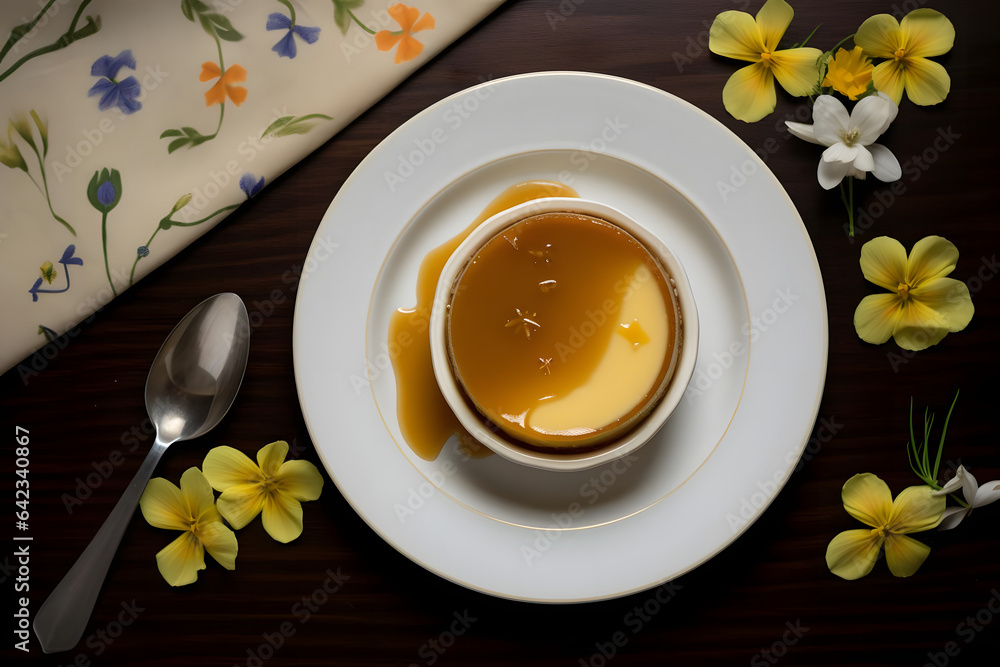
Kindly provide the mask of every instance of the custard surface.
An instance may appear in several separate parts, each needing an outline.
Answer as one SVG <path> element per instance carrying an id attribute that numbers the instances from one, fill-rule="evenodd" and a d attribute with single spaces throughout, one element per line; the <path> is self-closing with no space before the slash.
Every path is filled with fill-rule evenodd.
<path id="1" fill-rule="evenodd" d="M 619 227 L 597 218 L 573 213 L 545 213 L 522 220 L 487 242 L 469 263 L 455 285 L 448 318 L 448 346 L 457 377 L 468 398 L 482 414 L 513 438 L 542 449 L 581 449 L 594 446 L 623 432 L 648 411 L 665 388 L 677 354 L 676 314 L 667 279 L 659 264 L 638 241 Z"/>

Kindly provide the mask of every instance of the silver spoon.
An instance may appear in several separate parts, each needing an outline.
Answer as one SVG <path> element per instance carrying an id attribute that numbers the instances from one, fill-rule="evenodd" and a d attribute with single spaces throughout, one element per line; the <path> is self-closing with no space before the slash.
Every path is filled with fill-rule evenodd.
<path id="1" fill-rule="evenodd" d="M 232 293 L 221 293 L 207 299 L 190 311 L 170 333 L 153 362 L 145 388 L 145 401 L 150 420 L 156 429 L 156 438 L 147 457 L 107 519 L 73 566 L 44 602 L 35 617 L 33 628 L 45 653 L 70 650 L 78 644 L 88 623 L 111 563 L 140 498 L 161 456 L 172 443 L 201 436 L 216 426 L 231 407 L 242 381 L 248 359 L 250 327 L 246 308 L 240 297 Z"/>

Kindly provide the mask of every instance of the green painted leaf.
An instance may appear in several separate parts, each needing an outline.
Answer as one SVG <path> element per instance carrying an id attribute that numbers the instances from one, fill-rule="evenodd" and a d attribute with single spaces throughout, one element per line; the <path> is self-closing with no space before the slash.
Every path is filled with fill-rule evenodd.
<path id="1" fill-rule="evenodd" d="M 43 156 L 47 155 L 48 145 L 48 128 L 46 123 L 42 121 L 37 112 L 33 108 L 30 113 L 30 114 L 38 129 L 43 142 Z"/>
<path id="2" fill-rule="evenodd" d="M 337 25 L 343 34 L 346 34 L 352 21 L 350 14 L 350 10 L 356 9 L 360 7 L 364 4 L 364 0 L 332 0 L 334 7 L 334 17 Z"/>
<path id="3" fill-rule="evenodd" d="M 269 134 L 275 137 L 279 137 L 305 134 L 315 127 L 319 120 L 332 120 L 332 118 L 323 114 L 308 114 L 308 115 L 297 117 L 288 116 L 280 118 L 267 128 L 261 138 Z"/>
<path id="4" fill-rule="evenodd" d="M 179 130 L 175 129 L 168 129 L 161 134 L 159 138 L 164 138 L 171 137 L 182 136 L 183 133 Z"/>
<path id="5" fill-rule="evenodd" d="M 191 0 L 182 0 L 181 5 L 182 12 L 185 17 L 190 21 L 194 21 L 193 9 L 191 4 Z"/>
<path id="6" fill-rule="evenodd" d="M 189 143 L 191 141 L 186 137 L 182 137 L 171 142 L 168 146 L 168 154 L 172 153 L 178 149 Z"/>
<path id="7" fill-rule="evenodd" d="M 184 134 L 192 138 L 199 136 L 202 136 L 200 132 L 193 128 L 188 126 L 186 126 L 181 128 Z"/>

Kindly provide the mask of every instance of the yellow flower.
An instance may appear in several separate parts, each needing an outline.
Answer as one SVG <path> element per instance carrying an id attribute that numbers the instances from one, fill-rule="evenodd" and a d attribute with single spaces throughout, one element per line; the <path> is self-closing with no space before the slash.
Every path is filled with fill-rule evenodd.
<path id="1" fill-rule="evenodd" d="M 835 90 L 847 96 L 851 100 L 856 100 L 858 96 L 866 91 L 869 83 L 872 79 L 872 72 L 874 68 L 870 60 L 864 56 L 861 47 L 855 46 L 853 50 L 849 52 L 841 47 L 834 57 L 829 61 L 826 75 L 822 83 L 822 87 L 831 87 Z"/>
<path id="2" fill-rule="evenodd" d="M 50 285 L 57 275 L 57 271 L 53 268 L 53 264 L 48 260 L 41 265 L 40 269 L 43 280 L 44 278 Z"/>
<path id="3" fill-rule="evenodd" d="M 888 568 L 896 577 L 907 577 L 913 575 L 928 556 L 930 548 L 906 534 L 931 530 L 941 522 L 946 503 L 944 497 L 932 495 L 933 489 L 927 485 L 907 487 L 893 500 L 888 486 L 878 477 L 869 473 L 857 474 L 845 483 L 842 493 L 843 505 L 850 515 L 873 528 L 844 531 L 832 539 L 826 553 L 826 561 L 831 573 L 848 580 L 856 580 L 870 573 L 884 544 Z"/>
<path id="4" fill-rule="evenodd" d="M 917 105 L 931 105 L 943 102 L 950 89 L 950 78 L 943 66 L 927 57 L 942 55 L 952 48 L 955 36 L 954 26 L 942 13 L 924 8 L 909 12 L 899 24 L 890 14 L 880 14 L 867 19 L 859 28 L 853 41 L 871 56 L 888 59 L 875 67 L 873 74 L 875 87 L 890 96 L 898 105 L 905 89 L 908 98 Z"/>
<path id="5" fill-rule="evenodd" d="M 904 247 L 897 240 L 883 236 L 870 241 L 862 247 L 860 265 L 866 279 L 888 290 L 892 294 L 869 295 L 862 300 L 855 312 L 854 321 L 857 334 L 868 343 L 882 344 L 892 337 L 901 348 L 914 351 L 925 349 L 940 342 L 949 332 L 962 331 L 970 322 L 975 310 L 966 283 L 945 277 L 954 270 L 959 254 L 956 246 L 942 237 L 930 236 L 916 242 L 908 258 Z"/>
<path id="6" fill-rule="evenodd" d="M 723 91 L 724 106 L 735 118 L 748 122 L 754 122 L 763 118 L 774 110 L 776 103 L 774 84 L 775 77 L 787 92 L 794 96 L 803 96 L 812 92 L 819 81 L 818 60 L 823 53 L 818 49 L 805 47 L 777 51 L 777 47 L 794 14 L 792 8 L 783 0 L 768 0 L 756 15 L 756 20 L 747 13 L 733 10 L 720 13 L 711 26 L 709 48 L 718 55 L 754 63 L 739 70 L 730 77 Z"/>
<path id="7" fill-rule="evenodd" d="M 302 509 L 299 501 L 316 500 L 320 495 L 323 484 L 322 476 L 311 462 L 299 460 L 284 461 L 288 451 L 288 443 L 277 440 L 257 452 L 257 465 L 244 454 L 228 446 L 215 447 L 206 456 L 203 467 L 207 479 L 215 489 L 223 492 L 218 501 L 218 510 L 235 529 L 241 529 L 261 512 L 264 529 L 277 541 L 287 543 L 297 538 L 302 533 Z"/>
<path id="8" fill-rule="evenodd" d="M 205 569 L 204 554 L 205 550 L 226 569 L 234 570 L 238 547 L 235 533 L 224 525 L 216 508 L 212 488 L 200 470 L 193 467 L 183 473 L 179 488 L 163 478 L 153 478 L 148 484 L 140 500 L 141 512 L 149 524 L 159 528 L 184 532 L 156 555 L 159 572 L 171 586 L 181 586 L 196 582 L 199 570 Z"/>

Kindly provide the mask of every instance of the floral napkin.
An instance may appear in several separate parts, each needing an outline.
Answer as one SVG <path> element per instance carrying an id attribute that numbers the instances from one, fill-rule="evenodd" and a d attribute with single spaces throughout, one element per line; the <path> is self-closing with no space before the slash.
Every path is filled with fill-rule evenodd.
<path id="1" fill-rule="evenodd" d="M 120 0 L 5 0 L 0 22 L 0 88 L 0 162 L 0 341 L 0 371 L 8 370 L 37 348 L 56 349 L 55 340 L 211 228 L 304 156 L 322 144 L 430 58 L 496 8 L 504 0 L 412 0 L 413 6 L 381 0 L 182 0 L 151 2 Z M 30 358 L 19 366 L 26 382 L 45 363 L 45 358 Z"/>

